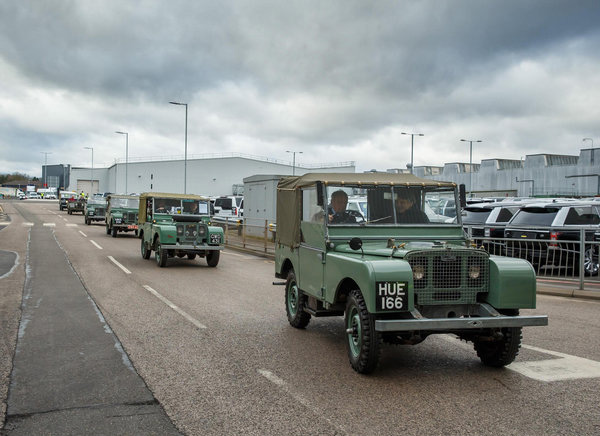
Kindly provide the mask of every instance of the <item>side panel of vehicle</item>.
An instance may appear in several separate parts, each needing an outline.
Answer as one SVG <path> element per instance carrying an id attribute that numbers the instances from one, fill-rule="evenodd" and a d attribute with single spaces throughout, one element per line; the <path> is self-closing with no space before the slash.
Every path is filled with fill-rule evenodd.
<path id="1" fill-rule="evenodd" d="M 514 309 L 519 308 L 528 309 L 532 309 L 536 307 L 536 280 L 535 271 L 529 262 L 524 260 L 504 257 L 490 256 L 490 283 L 489 292 L 485 298 L 485 302 L 490 304 L 497 309 Z"/>
<path id="2" fill-rule="evenodd" d="M 164 245 L 175 244 L 177 239 L 177 230 L 175 225 L 165 224 L 158 225 L 153 225 L 153 241 L 154 239 L 154 235 L 158 235 L 158 238 L 161 244 Z"/>

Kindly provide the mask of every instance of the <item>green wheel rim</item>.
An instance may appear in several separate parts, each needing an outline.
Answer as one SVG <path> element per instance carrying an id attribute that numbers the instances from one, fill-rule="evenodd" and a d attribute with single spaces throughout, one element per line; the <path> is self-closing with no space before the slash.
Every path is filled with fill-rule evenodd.
<path id="1" fill-rule="evenodd" d="M 288 309 L 291 316 L 294 317 L 296 316 L 298 310 L 298 306 L 299 296 L 298 288 L 295 282 L 292 282 L 288 289 L 288 299 L 287 297 L 288 305 Z"/>
<path id="2" fill-rule="evenodd" d="M 347 327 L 348 331 L 348 338 L 349 346 L 353 356 L 358 356 L 360 352 L 361 346 L 362 329 L 360 317 L 357 308 L 353 307 L 348 318 L 348 323 Z"/>

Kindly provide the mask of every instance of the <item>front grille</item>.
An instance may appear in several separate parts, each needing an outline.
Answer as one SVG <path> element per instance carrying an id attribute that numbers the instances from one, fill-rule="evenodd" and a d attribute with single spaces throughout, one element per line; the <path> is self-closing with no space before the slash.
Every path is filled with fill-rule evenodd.
<path id="1" fill-rule="evenodd" d="M 419 280 L 414 276 L 415 304 L 426 305 L 432 305 L 448 303 L 461 304 L 476 303 L 477 294 L 487 292 L 489 280 L 489 259 L 487 253 L 477 250 L 452 249 L 438 250 L 414 251 L 407 254 L 405 258 L 409 263 L 414 272 L 419 272 L 424 277 Z M 469 277 L 469 271 L 473 272 L 475 277 Z"/>
<path id="2" fill-rule="evenodd" d="M 180 240 L 189 242 L 202 241 L 206 234 L 206 227 L 202 225 L 198 225 L 195 223 L 191 224 L 177 224 L 177 234 Z"/>
<path id="3" fill-rule="evenodd" d="M 125 214 L 124 217 L 127 223 L 136 223 L 137 221 L 137 213 L 133 212 L 129 212 Z"/>
<path id="4" fill-rule="evenodd" d="M 105 209 L 103 208 L 96 208 L 93 215 L 101 217 L 105 216 Z"/>

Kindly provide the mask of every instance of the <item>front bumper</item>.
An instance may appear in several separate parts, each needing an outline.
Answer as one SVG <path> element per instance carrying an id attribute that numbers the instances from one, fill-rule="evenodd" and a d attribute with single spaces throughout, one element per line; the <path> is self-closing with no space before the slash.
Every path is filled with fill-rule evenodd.
<path id="1" fill-rule="evenodd" d="M 479 317 L 450 318 L 426 319 L 428 318 L 416 319 L 386 320 L 375 320 L 375 330 L 382 332 L 423 331 L 450 331 L 480 329 L 512 327 L 537 326 L 543 326 L 548 325 L 548 318 L 546 315 L 530 316 L 511 316 L 499 315 L 501 316 Z"/>
<path id="2" fill-rule="evenodd" d="M 189 244 L 191 245 L 175 244 L 171 245 L 163 244 L 162 247 L 168 250 L 175 250 L 198 251 L 209 251 L 222 250 L 225 248 L 222 246 L 201 245 L 197 245 Z"/>

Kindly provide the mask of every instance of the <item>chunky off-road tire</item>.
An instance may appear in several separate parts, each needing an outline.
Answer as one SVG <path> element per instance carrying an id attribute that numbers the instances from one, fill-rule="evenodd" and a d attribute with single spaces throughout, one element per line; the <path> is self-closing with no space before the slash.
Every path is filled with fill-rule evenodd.
<path id="1" fill-rule="evenodd" d="M 189 260 L 194 260 L 196 257 L 196 253 L 189 253 L 188 252 L 187 257 Z"/>
<path id="2" fill-rule="evenodd" d="M 484 365 L 494 367 L 503 367 L 513 362 L 518 354 L 520 348 L 522 336 L 522 327 L 501 328 L 502 339 L 494 341 L 474 341 L 474 349 Z M 515 316 L 519 314 L 519 310 L 512 310 L 510 311 L 504 311 L 504 315 L 510 315 Z"/>
<path id="3" fill-rule="evenodd" d="M 375 330 L 375 318 L 368 311 L 363 296 L 359 290 L 351 291 L 347 301 L 345 314 L 346 340 L 347 349 L 350 363 L 354 370 L 362 374 L 367 374 L 373 372 L 378 364 L 381 346 L 381 334 Z"/>
<path id="4" fill-rule="evenodd" d="M 218 250 L 211 250 L 206 256 L 206 260 L 209 267 L 215 267 L 218 265 L 220 257 L 220 251 Z"/>
<path id="5" fill-rule="evenodd" d="M 114 226 L 112 226 L 111 235 L 114 239 L 115 238 L 117 237 L 118 229 Z"/>
<path id="6" fill-rule="evenodd" d="M 290 270 L 287 277 L 285 288 L 285 300 L 286 312 L 289 323 L 294 327 L 301 329 L 306 327 L 309 323 L 311 318 L 310 314 L 304 311 L 304 309 L 306 302 L 306 297 L 300 290 L 297 283 L 294 271 Z"/>
<path id="7" fill-rule="evenodd" d="M 145 243 L 144 239 L 142 237 L 141 242 L 141 254 L 143 258 L 143 259 L 147 260 L 149 259 L 151 254 L 151 250 L 147 248 L 147 246 Z"/>
<path id="8" fill-rule="evenodd" d="M 155 258 L 156 262 L 159 267 L 165 267 L 167 264 L 168 255 L 167 250 L 163 249 L 160 243 L 157 239 L 155 249 Z"/>
<path id="9" fill-rule="evenodd" d="M 110 235 L 111 231 L 111 227 L 110 229 L 108 222 L 105 226 L 107 236 L 108 235 Z"/>
<path id="10" fill-rule="evenodd" d="M 68 214 L 71 215 L 72 215 L 72 210 L 70 209 L 68 209 Z"/>

